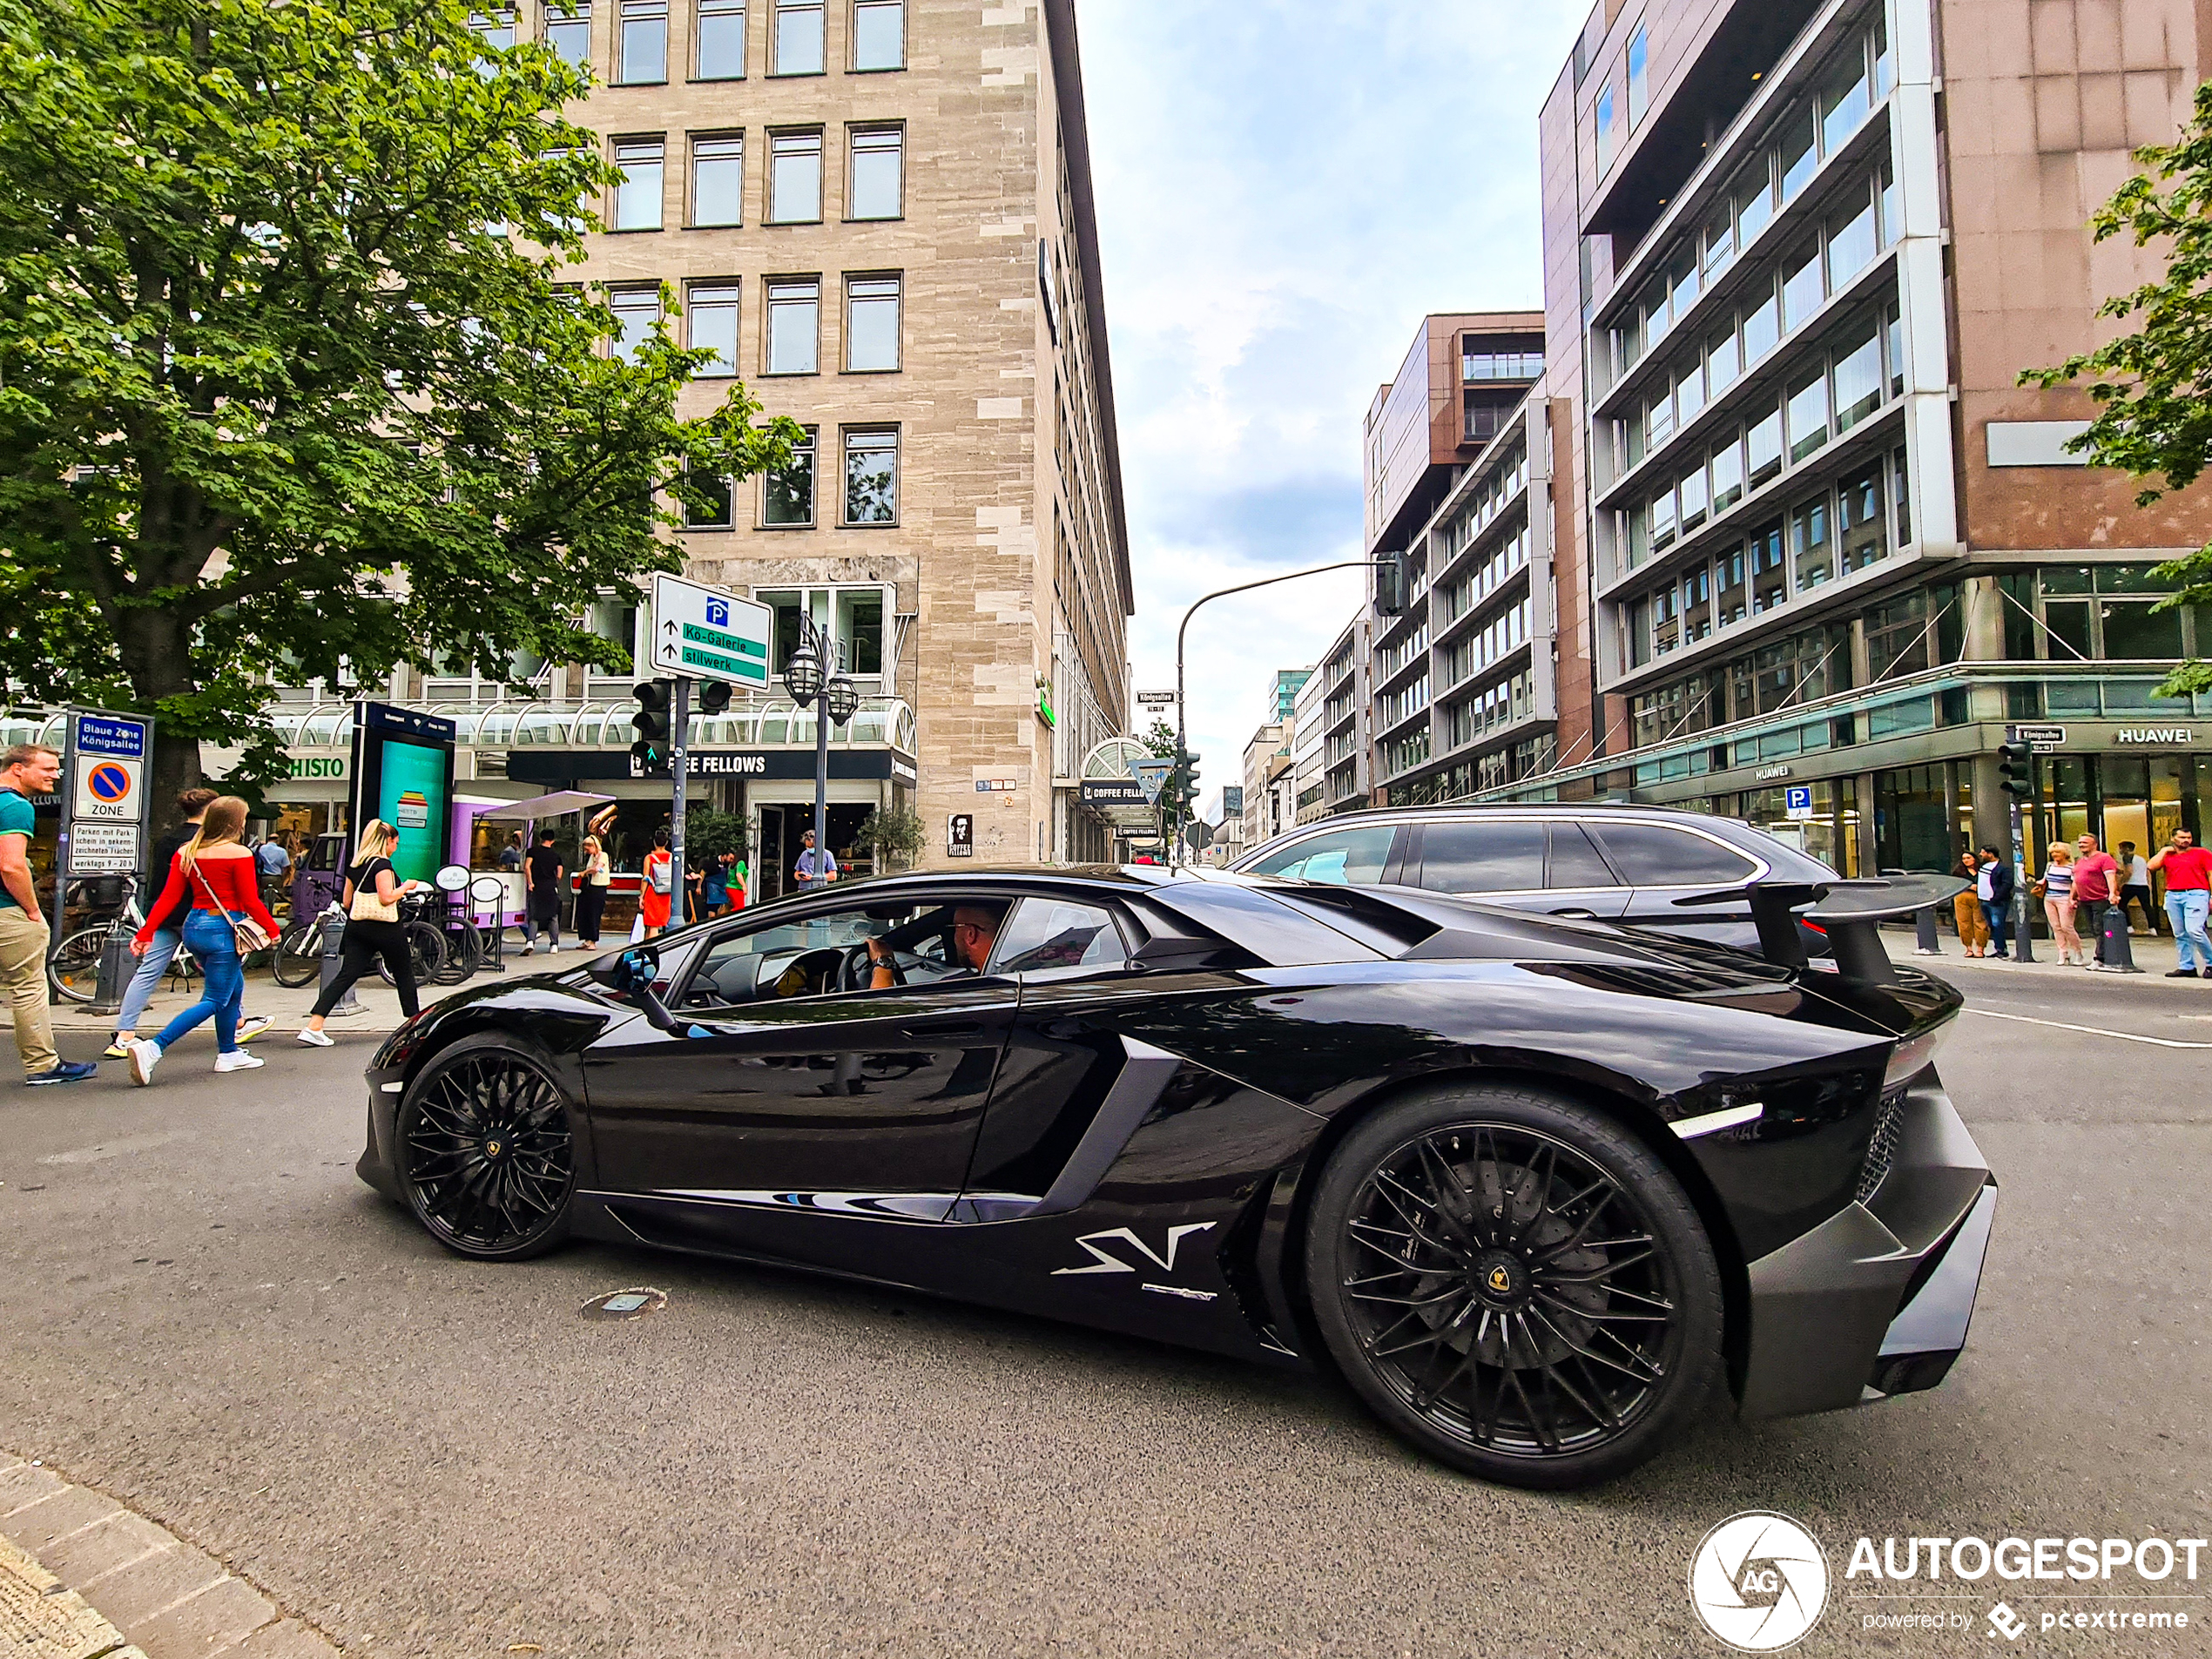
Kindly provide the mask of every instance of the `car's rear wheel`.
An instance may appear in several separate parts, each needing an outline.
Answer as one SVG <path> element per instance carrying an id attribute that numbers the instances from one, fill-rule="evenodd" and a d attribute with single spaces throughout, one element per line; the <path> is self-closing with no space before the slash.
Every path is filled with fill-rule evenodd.
<path id="1" fill-rule="evenodd" d="M 469 1039 L 436 1055 L 407 1089 L 397 1119 L 400 1171 L 407 1201 L 420 1221 L 448 1249 L 477 1260 L 514 1260 L 540 1254 L 567 1237 L 575 1169 L 570 1104 L 552 1074 L 536 1057 L 504 1037 L 487 1036 Z"/>
<path id="2" fill-rule="evenodd" d="M 1613 1477 L 1648 1460 L 1699 1410 L 1721 1368 L 1724 1319 L 1722 1282 L 1711 1244 L 1682 1185 L 1643 1143 L 1603 1115 L 1572 1101 L 1518 1086 L 1473 1085 L 1433 1089 L 1398 1100 L 1355 1129 L 1331 1157 L 1311 1211 L 1305 1258 L 1313 1310 L 1328 1348 L 1351 1383 L 1393 1429 L 1447 1462 L 1499 1483 L 1543 1488 L 1575 1487 Z"/>

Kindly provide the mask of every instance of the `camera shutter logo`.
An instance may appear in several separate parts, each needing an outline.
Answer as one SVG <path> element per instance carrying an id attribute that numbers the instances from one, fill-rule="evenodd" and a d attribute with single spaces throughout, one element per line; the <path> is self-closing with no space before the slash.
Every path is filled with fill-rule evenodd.
<path id="1" fill-rule="evenodd" d="M 1707 1534 L 1694 1554 L 1688 1581 L 1691 1607 L 1710 1633 L 1730 1647 L 1744 1652 L 1774 1652 L 1793 1645 L 1817 1624 L 1828 1600 L 1828 1568 L 1819 1544 L 1804 1527 L 1785 1516 L 1768 1512 L 1748 1512 L 1728 1518 Z"/>

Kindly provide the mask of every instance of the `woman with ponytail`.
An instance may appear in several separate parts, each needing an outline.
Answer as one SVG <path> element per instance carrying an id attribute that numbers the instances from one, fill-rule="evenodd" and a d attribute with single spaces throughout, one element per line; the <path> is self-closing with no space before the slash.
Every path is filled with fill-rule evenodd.
<path id="1" fill-rule="evenodd" d="M 132 941 L 133 953 L 143 955 L 153 941 L 157 921 L 177 906 L 190 905 L 181 936 L 205 974 L 201 999 L 175 1017 L 152 1041 L 133 1040 L 129 1045 L 133 1081 L 145 1086 L 168 1047 L 212 1016 L 215 1020 L 219 1050 L 214 1069 L 219 1073 L 259 1068 L 263 1062 L 239 1046 L 238 1027 L 245 983 L 237 930 L 242 921 L 254 923 L 273 940 L 278 927 L 261 900 L 253 854 L 241 843 L 248 808 L 241 799 L 225 796 L 209 804 L 196 833 L 176 853 L 163 894 L 146 913 L 149 919 Z"/>

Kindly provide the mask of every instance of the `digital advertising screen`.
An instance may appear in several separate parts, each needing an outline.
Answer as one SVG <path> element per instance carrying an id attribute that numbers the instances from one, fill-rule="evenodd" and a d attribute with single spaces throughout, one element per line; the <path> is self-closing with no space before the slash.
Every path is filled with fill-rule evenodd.
<path id="1" fill-rule="evenodd" d="M 360 827 L 373 817 L 395 826 L 399 840 L 391 860 L 401 879 L 428 881 L 448 860 L 455 726 L 449 721 L 381 704 L 363 704 L 357 721 L 354 739 L 353 833 L 357 846 Z"/>

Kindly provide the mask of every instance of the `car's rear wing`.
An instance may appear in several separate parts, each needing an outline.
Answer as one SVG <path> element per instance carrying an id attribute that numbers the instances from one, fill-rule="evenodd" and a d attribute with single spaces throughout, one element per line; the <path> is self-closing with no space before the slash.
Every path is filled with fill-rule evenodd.
<path id="1" fill-rule="evenodd" d="M 1749 900 L 1764 956 L 1777 966 L 1802 969 L 1809 961 L 1799 923 L 1810 923 L 1827 934 L 1838 971 L 1852 978 L 1882 983 L 1895 974 L 1878 931 L 1881 921 L 1907 917 L 1952 900 L 1970 884 L 1949 875 L 1907 873 L 1871 879 L 1838 878 L 1827 882 L 1757 881 L 1746 887 L 1685 896 L 1675 902 L 1686 907 Z"/>

